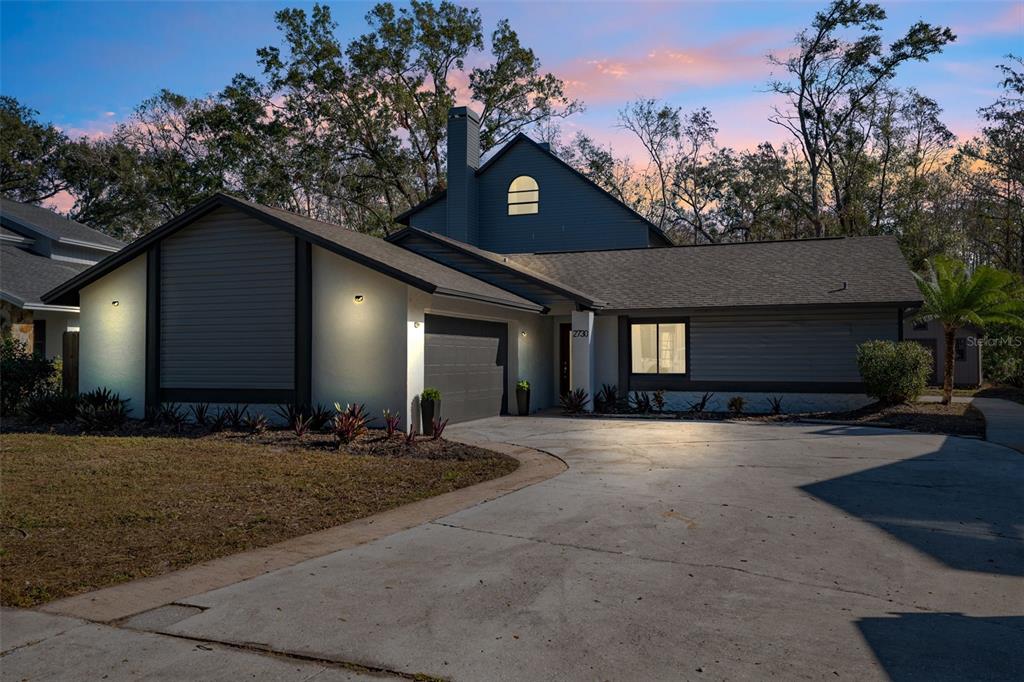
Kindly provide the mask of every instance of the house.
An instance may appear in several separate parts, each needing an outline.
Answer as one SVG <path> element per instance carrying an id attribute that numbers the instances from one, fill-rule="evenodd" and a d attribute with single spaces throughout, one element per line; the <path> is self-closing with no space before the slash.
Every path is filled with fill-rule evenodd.
<path id="1" fill-rule="evenodd" d="M 547 148 L 522 134 L 480 165 L 478 118 L 467 108 L 455 108 L 448 118 L 448 189 L 397 218 L 405 227 L 387 241 L 220 193 L 44 295 L 48 305 L 81 305 L 81 387 L 106 386 L 130 398 L 136 413 L 164 401 L 251 404 L 360 402 L 372 411 L 400 410 L 409 424 L 417 418 L 417 398 L 425 386 L 441 389 L 443 415 L 455 421 L 515 412 L 514 388 L 517 378 L 532 382 L 532 409 L 551 407 L 566 390 L 581 388 L 592 397 L 603 384 L 614 384 L 619 392 L 665 389 L 670 406 L 679 406 L 704 391 L 759 400 L 768 394 L 787 393 L 787 410 L 803 405 L 851 405 L 865 402 L 855 361 L 856 346 L 867 339 L 900 339 L 904 310 L 922 301 L 894 238 L 877 237 L 674 247 L 657 228 L 565 164 Z"/>
<path id="2" fill-rule="evenodd" d="M 120 249 L 122 242 L 42 207 L 0 198 L 0 321 L 3 333 L 10 333 L 29 348 L 49 358 L 62 354 L 62 332 L 79 330 L 79 309 L 77 305 L 53 305 L 42 302 L 42 294 Z"/>
<path id="3" fill-rule="evenodd" d="M 954 360 L 954 383 L 956 388 L 976 388 L 983 382 L 982 363 L 982 349 L 979 340 L 981 331 L 972 326 L 966 326 L 958 329 L 955 337 Z M 937 321 L 920 321 L 913 318 L 913 311 L 908 311 L 904 324 L 903 334 L 905 339 L 919 343 L 929 350 L 933 358 L 932 372 L 928 381 L 929 385 L 938 386 L 943 385 L 945 374 L 945 353 L 946 347 L 945 336 L 942 324 Z"/>

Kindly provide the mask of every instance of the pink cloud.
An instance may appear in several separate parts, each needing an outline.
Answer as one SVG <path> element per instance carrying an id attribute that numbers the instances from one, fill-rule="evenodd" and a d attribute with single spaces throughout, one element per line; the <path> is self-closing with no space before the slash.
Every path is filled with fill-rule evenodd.
<path id="1" fill-rule="evenodd" d="M 575 60 L 552 71 L 562 76 L 571 95 L 589 102 L 626 101 L 637 96 L 658 96 L 686 86 L 708 86 L 764 80 L 770 75 L 771 67 L 766 58 L 768 52 L 785 48 L 789 37 L 777 32 L 756 31 L 724 38 L 707 45 L 680 45 L 645 48 L 638 47 L 628 54 Z"/>
<path id="2" fill-rule="evenodd" d="M 56 126 L 71 139 L 76 140 L 84 137 L 92 141 L 102 139 L 110 136 L 118 123 L 115 112 L 104 112 L 102 118 L 86 121 L 80 124 L 71 126 Z"/>
<path id="3" fill-rule="evenodd" d="M 62 191 L 44 202 L 47 207 L 66 215 L 73 207 L 75 203 L 75 199 L 68 191 Z"/>
<path id="4" fill-rule="evenodd" d="M 1024 34 L 1024 3 L 1013 0 L 995 15 L 984 17 L 973 16 L 972 19 L 954 25 L 953 30 L 960 37 L 971 37 L 989 35 L 1019 35 Z"/>

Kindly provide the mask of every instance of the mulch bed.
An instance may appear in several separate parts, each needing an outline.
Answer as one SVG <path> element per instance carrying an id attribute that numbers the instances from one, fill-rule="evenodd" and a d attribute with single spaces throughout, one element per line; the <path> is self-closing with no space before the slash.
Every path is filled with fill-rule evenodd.
<path id="1" fill-rule="evenodd" d="M 867 426 L 879 426 L 897 428 L 920 432 L 985 438 L 985 421 L 981 412 L 968 403 L 953 403 L 949 405 L 938 403 L 916 403 L 882 406 L 876 403 L 854 411 L 833 413 L 818 413 L 804 417 L 850 422 Z"/>
<path id="2" fill-rule="evenodd" d="M 375 431 L 340 449 L 330 436 L 311 433 L 300 441 L 289 431 L 271 431 L 255 436 L 242 433 L 154 433 L 142 436 L 6 432 L 0 435 L 0 476 L 3 482 L 0 515 L 0 604 L 25 607 L 138 578 L 161 574 L 201 562 L 296 537 L 511 473 L 519 466 L 512 457 L 451 441 L 421 438 L 409 449 L 398 434 L 389 439 Z"/>

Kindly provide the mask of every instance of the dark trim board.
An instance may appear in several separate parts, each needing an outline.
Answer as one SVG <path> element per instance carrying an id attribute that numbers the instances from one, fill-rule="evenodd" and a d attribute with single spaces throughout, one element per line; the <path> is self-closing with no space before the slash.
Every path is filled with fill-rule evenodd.
<path id="1" fill-rule="evenodd" d="M 202 403 L 272 404 L 294 404 L 296 395 L 293 389 L 243 389 L 221 388 L 161 388 L 159 394 L 161 402 Z"/>
<path id="2" fill-rule="evenodd" d="M 160 306 L 161 252 L 160 243 L 156 244 L 146 252 L 146 327 L 145 336 L 146 340 L 145 359 L 145 410 L 155 409 L 161 403 L 160 388 Z"/>
<path id="3" fill-rule="evenodd" d="M 293 402 L 302 405 L 312 405 L 312 346 L 313 324 L 312 302 L 313 298 L 312 283 L 312 245 L 307 241 L 296 237 L 295 270 L 295 315 L 294 336 L 295 340 L 294 363 L 294 380 L 295 394 Z"/>

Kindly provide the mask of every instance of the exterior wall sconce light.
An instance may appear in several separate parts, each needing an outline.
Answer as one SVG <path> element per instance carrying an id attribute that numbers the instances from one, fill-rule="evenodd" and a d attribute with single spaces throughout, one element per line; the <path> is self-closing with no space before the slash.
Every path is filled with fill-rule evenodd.
<path id="1" fill-rule="evenodd" d="M 115 307 L 119 306 L 119 300 L 113 300 L 111 303 L 111 305 Z"/>
<path id="2" fill-rule="evenodd" d="M 526 330 L 521 330 L 520 334 L 522 338 L 523 337 L 527 337 L 528 333 Z"/>
<path id="3" fill-rule="evenodd" d="M 364 295 L 360 294 L 354 296 L 354 303 L 359 304 L 363 303 L 365 299 Z"/>
<path id="4" fill-rule="evenodd" d="M 418 321 L 414 322 L 414 328 L 419 328 L 421 325 L 422 324 Z"/>

